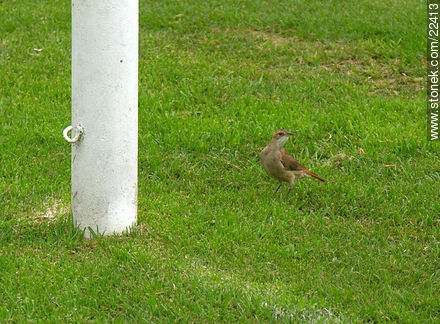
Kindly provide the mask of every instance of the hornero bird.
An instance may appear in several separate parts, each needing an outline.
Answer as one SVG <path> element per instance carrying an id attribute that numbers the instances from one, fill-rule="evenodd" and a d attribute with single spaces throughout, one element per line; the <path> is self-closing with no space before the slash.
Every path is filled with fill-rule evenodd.
<path id="1" fill-rule="evenodd" d="M 275 191 L 276 192 L 279 190 L 283 182 L 287 182 L 290 186 L 285 199 L 287 199 L 294 186 L 295 179 L 306 177 L 313 177 L 321 181 L 326 182 L 326 180 L 311 172 L 304 167 L 301 163 L 296 160 L 288 153 L 284 147 L 284 145 L 293 134 L 284 129 L 276 131 L 268 145 L 261 151 L 260 158 L 262 165 L 267 174 L 273 178 L 279 181 L 279 185 Z"/>

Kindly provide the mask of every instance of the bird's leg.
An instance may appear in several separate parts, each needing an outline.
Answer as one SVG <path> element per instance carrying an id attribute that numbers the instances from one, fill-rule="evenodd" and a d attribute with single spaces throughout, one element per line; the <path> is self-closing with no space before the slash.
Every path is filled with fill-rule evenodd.
<path id="1" fill-rule="evenodd" d="M 276 188 L 275 192 L 276 194 L 282 185 L 282 182 L 280 180 L 280 183 L 278 187 Z"/>
<path id="2" fill-rule="evenodd" d="M 294 186 L 294 182 L 293 181 L 290 183 L 290 187 L 288 191 L 286 197 L 286 201 L 288 198 L 288 197 Z"/>

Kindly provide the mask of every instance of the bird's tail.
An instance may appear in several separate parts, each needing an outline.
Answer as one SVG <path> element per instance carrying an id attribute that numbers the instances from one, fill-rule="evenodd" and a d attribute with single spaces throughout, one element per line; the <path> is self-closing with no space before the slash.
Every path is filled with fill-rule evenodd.
<path id="1" fill-rule="evenodd" d="M 307 170 L 306 170 L 303 172 L 310 176 L 316 178 L 321 181 L 323 182 L 327 182 L 326 180 L 309 171 Z"/>

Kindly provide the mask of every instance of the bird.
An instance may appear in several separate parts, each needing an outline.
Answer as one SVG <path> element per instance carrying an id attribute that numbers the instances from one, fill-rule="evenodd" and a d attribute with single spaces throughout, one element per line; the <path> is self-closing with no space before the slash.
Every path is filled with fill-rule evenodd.
<path id="1" fill-rule="evenodd" d="M 279 186 L 276 188 L 275 193 L 279 190 L 283 183 L 283 182 L 287 182 L 290 186 L 285 199 L 287 199 L 294 186 L 294 181 L 299 178 L 306 177 L 313 177 L 323 182 L 327 182 L 326 180 L 311 172 L 291 156 L 284 147 L 284 145 L 290 137 L 294 135 L 294 134 L 284 129 L 276 131 L 269 143 L 260 153 L 260 158 L 263 168 L 269 176 L 279 181 Z"/>

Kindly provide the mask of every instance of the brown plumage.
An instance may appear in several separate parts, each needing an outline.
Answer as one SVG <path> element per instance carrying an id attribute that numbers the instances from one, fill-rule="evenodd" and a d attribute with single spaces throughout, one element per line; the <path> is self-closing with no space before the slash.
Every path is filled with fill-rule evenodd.
<path id="1" fill-rule="evenodd" d="M 301 170 L 306 174 L 312 177 L 314 177 L 320 180 L 320 181 L 327 182 L 326 180 L 320 177 L 306 169 L 301 163 L 293 158 L 287 151 L 284 147 L 280 149 L 281 155 L 281 162 L 286 170 L 289 171 L 301 171 Z"/>
<path id="2" fill-rule="evenodd" d="M 280 183 L 275 192 L 277 192 L 281 186 L 283 181 L 289 183 L 290 187 L 286 197 L 288 196 L 293 188 L 295 179 L 305 177 L 313 177 L 318 179 L 321 181 L 326 182 L 326 180 L 309 171 L 299 162 L 292 157 L 283 146 L 288 139 L 293 134 L 283 129 L 276 132 L 267 146 L 261 151 L 260 156 L 261 162 L 265 171 L 272 177 L 278 180 Z"/>

